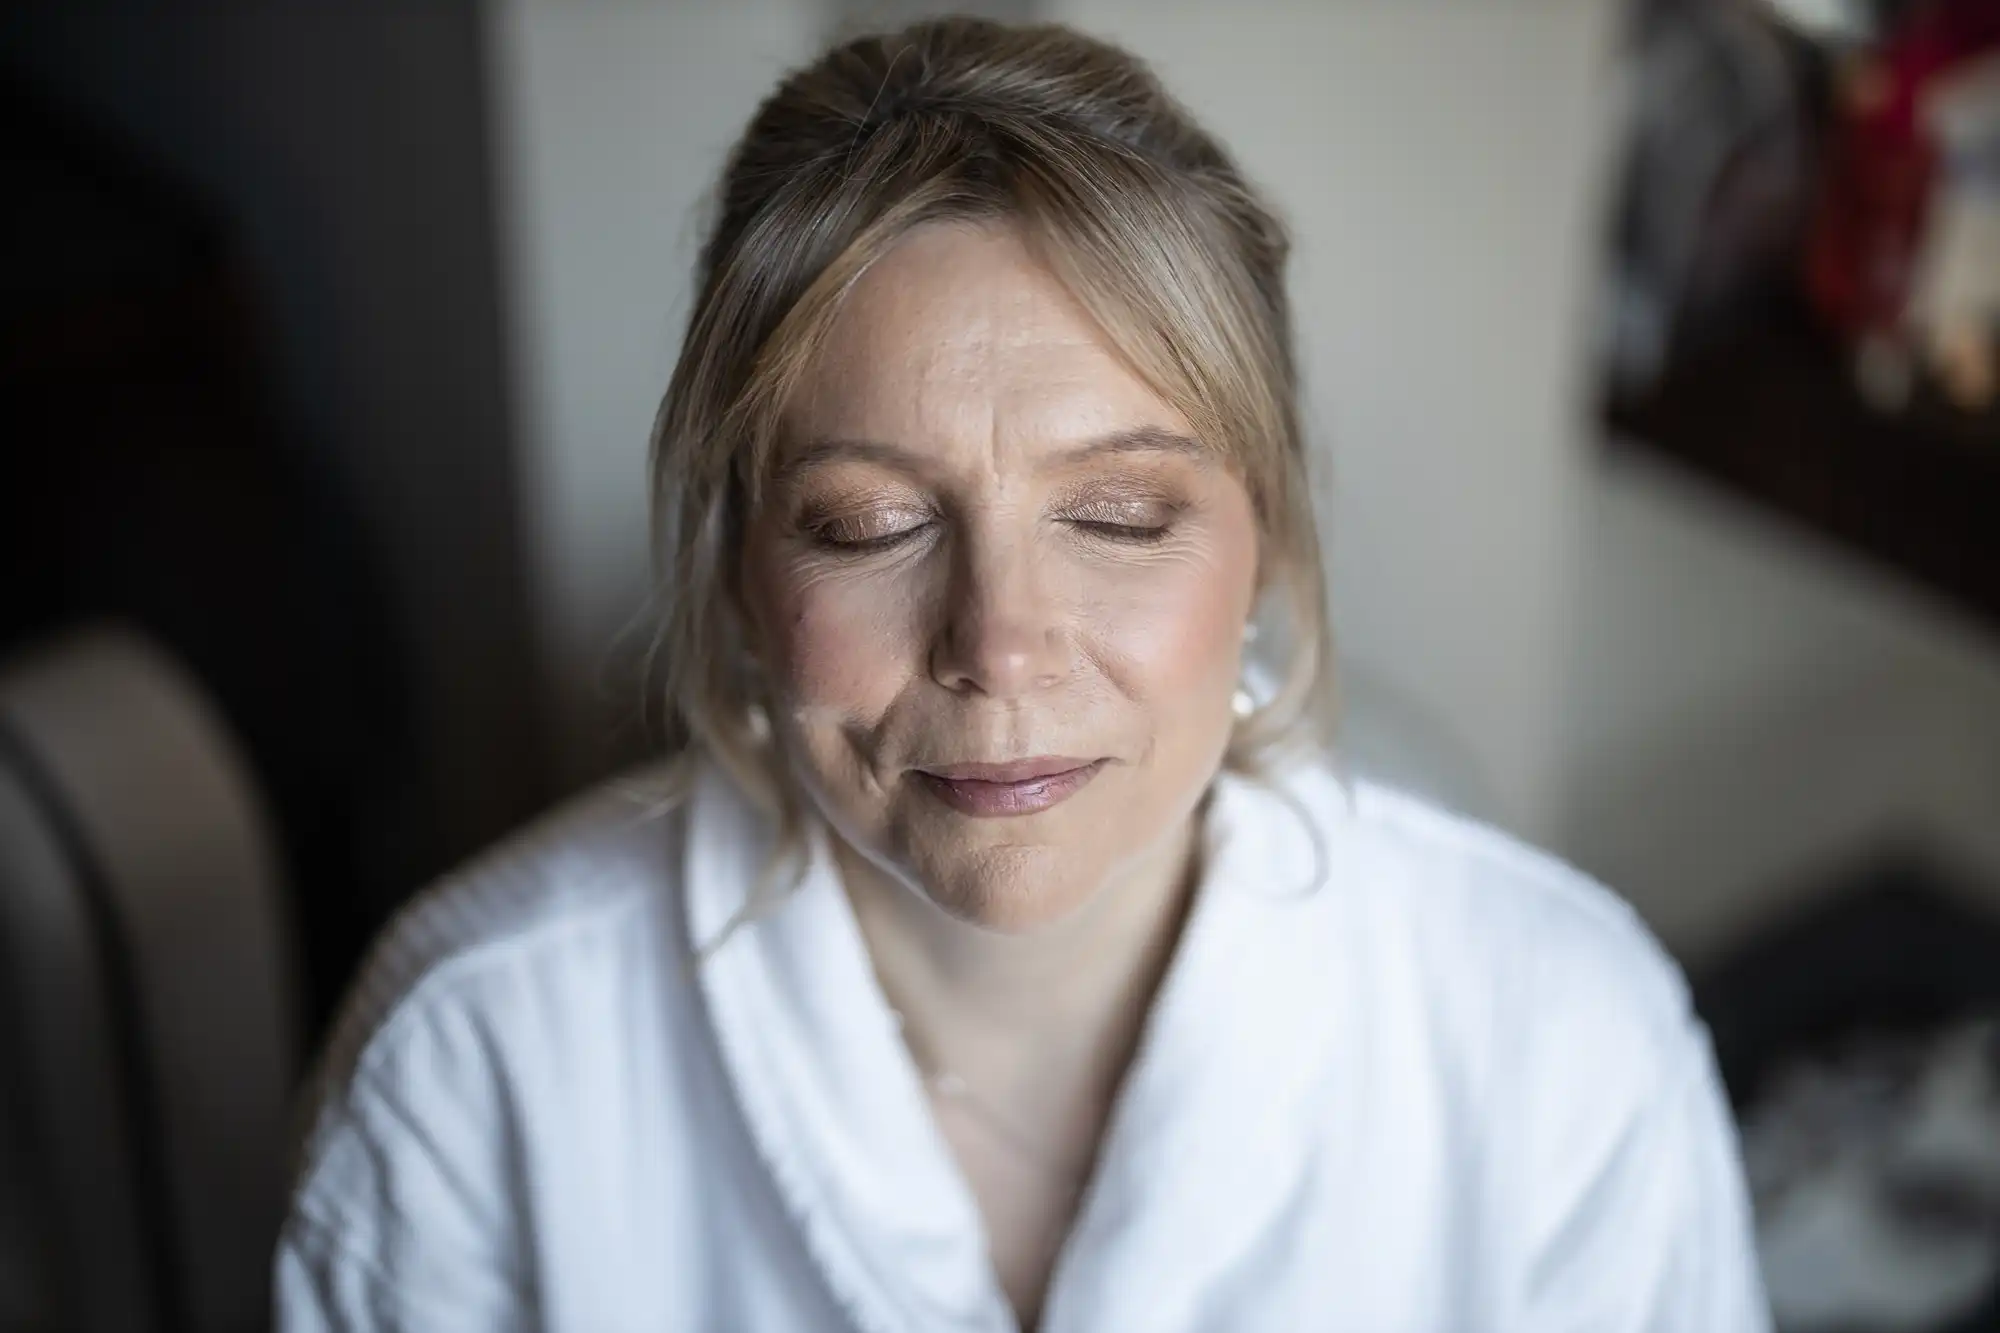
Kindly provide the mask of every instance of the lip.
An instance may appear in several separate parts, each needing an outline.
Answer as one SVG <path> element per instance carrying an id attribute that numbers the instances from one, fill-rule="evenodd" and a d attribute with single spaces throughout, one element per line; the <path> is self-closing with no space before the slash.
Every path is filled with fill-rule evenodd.
<path id="1" fill-rule="evenodd" d="M 1056 757 L 1041 757 L 1019 761 L 993 764 L 959 764 L 914 770 L 923 786 L 953 808 L 976 817 L 1004 817 L 1038 813 L 1061 803 L 1090 783 L 1107 761 Z"/>

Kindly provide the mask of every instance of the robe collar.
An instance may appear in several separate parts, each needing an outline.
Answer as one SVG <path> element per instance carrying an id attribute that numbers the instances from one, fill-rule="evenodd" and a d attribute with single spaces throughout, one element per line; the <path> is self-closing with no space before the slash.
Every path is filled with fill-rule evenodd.
<path id="1" fill-rule="evenodd" d="M 1313 1118 L 1337 1097 L 1335 1052 L 1350 1017 L 1315 920 L 1339 908 L 1344 820 L 1323 809 L 1343 791 L 1330 781 L 1269 785 L 1223 774 L 1209 801 L 1205 870 L 1106 1128 L 1106 1135 L 1042 1307 L 1041 1332 L 1161 1326 L 1228 1281 L 1296 1202 Z M 731 930 L 766 870 L 775 828 L 718 769 L 708 768 L 691 795 L 684 884 L 691 941 L 709 950 L 696 967 L 712 1027 L 747 1126 L 817 1266 L 863 1333 L 896 1333 L 909 1328 L 1011 1333 L 1016 1324 L 987 1257 L 978 1207 L 932 1117 L 919 1072 L 902 1040 L 822 833 L 815 834 L 805 879 L 773 908 Z"/>

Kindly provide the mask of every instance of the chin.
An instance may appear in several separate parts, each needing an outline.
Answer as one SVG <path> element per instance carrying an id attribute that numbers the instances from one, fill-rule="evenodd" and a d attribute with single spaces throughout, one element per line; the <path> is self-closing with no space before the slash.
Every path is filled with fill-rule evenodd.
<path id="1" fill-rule="evenodd" d="M 923 893 L 951 916 L 996 933 L 1027 934 L 1066 918 L 1092 897 L 1104 877 L 1088 872 L 1076 858 L 1055 847 L 1040 846 L 995 849 L 931 868 L 920 876 Z"/>

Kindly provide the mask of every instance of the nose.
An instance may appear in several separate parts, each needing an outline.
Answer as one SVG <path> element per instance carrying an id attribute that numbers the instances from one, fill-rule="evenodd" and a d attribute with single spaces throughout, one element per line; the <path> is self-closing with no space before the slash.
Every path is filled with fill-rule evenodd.
<path id="1" fill-rule="evenodd" d="M 931 652 L 930 670 L 934 681 L 955 692 L 1009 701 L 1047 690 L 1068 678 L 1073 666 L 1073 642 L 1061 601 L 1048 586 L 1032 546 L 1008 541 L 970 539 L 958 542 Z"/>

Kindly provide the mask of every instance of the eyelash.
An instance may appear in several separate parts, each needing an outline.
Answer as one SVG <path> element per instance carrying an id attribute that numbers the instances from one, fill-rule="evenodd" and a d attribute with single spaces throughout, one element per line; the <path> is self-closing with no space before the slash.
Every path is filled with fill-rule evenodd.
<path id="1" fill-rule="evenodd" d="M 859 556 L 882 553 L 897 548 L 927 532 L 933 524 L 927 521 L 888 534 L 857 540 L 842 540 L 833 534 L 838 524 L 826 524 L 808 529 L 812 540 L 821 548 L 840 555 Z M 1094 520 L 1069 520 L 1072 527 L 1091 536 L 1137 546 L 1148 546 L 1163 543 L 1172 533 L 1172 524 L 1151 527 L 1120 524 Z"/>
<path id="2" fill-rule="evenodd" d="M 1156 545 L 1165 541 L 1172 531 L 1171 524 L 1149 527 L 1128 525 L 1096 521 L 1072 520 L 1073 526 L 1092 535 L 1135 545 Z"/>
<path id="3" fill-rule="evenodd" d="M 837 554 L 858 556 L 883 552 L 902 545 L 925 532 L 932 526 L 928 521 L 908 528 L 877 536 L 854 540 L 843 540 L 832 534 L 838 525 L 830 524 L 808 530 L 815 545 Z"/>

